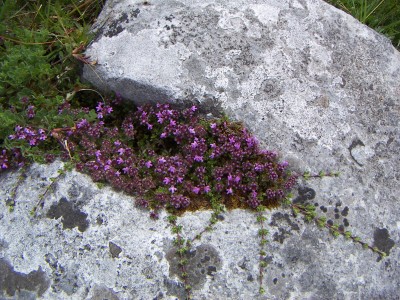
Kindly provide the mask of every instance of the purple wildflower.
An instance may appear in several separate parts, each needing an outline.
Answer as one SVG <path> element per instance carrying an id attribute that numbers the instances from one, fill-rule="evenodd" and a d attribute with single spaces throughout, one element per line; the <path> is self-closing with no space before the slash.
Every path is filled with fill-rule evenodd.
<path id="1" fill-rule="evenodd" d="M 36 108 L 32 105 L 29 105 L 27 109 L 27 114 L 28 118 L 32 119 L 33 117 L 34 119 L 35 113 L 34 108 Z"/>
<path id="2" fill-rule="evenodd" d="M 191 148 L 193 149 L 197 148 L 198 144 L 196 139 L 195 141 L 191 143 Z"/>
<path id="3" fill-rule="evenodd" d="M 198 155 L 195 155 L 194 160 L 198 162 L 203 162 L 203 157 Z"/>
<path id="4" fill-rule="evenodd" d="M 77 128 L 79 129 L 85 127 L 89 125 L 88 121 L 85 119 L 81 119 L 76 125 Z"/>
<path id="5" fill-rule="evenodd" d="M 123 155 L 125 153 L 125 149 L 123 148 L 119 148 L 117 151 L 119 155 Z"/>
<path id="6" fill-rule="evenodd" d="M 199 187 L 195 187 L 191 190 L 196 194 L 199 194 L 200 190 L 200 188 Z"/>

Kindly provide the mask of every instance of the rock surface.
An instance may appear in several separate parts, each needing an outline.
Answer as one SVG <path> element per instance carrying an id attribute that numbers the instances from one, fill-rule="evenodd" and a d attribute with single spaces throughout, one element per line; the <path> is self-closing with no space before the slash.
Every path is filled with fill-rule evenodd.
<path id="1" fill-rule="evenodd" d="M 206 233 L 201 240 L 193 245 L 190 278 L 195 299 L 400 299 L 400 220 L 398 189 L 400 178 L 400 55 L 386 39 L 347 15 L 321 1 L 309 0 L 251 1 L 134 1 L 108 1 L 95 27 L 97 38 L 86 52 L 99 62 L 96 67 L 85 67 L 84 77 L 103 90 L 114 90 L 139 103 L 154 101 L 182 101 L 199 103 L 206 111 L 224 111 L 232 118 L 243 121 L 268 148 L 277 150 L 298 170 L 339 170 L 342 176 L 302 183 L 298 188 L 296 200 L 318 205 L 317 211 L 390 255 L 381 260 L 374 254 L 340 237 L 335 239 L 314 226 L 292 218 L 288 210 L 271 211 L 268 218 L 269 240 L 264 283 L 266 295 L 258 296 L 258 226 L 251 211 L 236 210 L 226 213 L 213 232 Z M 19 173 L 2 173 L 0 179 L 0 299 L 104 299 L 184 299 L 184 289 L 176 275 L 176 260 L 171 253 L 173 236 L 163 214 L 158 222 L 149 219 L 147 212 L 135 208 L 133 198 L 106 188 L 100 189 L 86 176 L 73 171 L 61 178 L 44 200 L 44 204 L 35 217 L 30 214 L 62 163 L 47 166 L 33 165 L 19 185 L 16 195 L 14 212 L 9 212 L 6 204 L 18 179 Z M 179 221 L 188 237 L 194 237 L 206 224 L 211 212 L 186 213 Z"/>
<path id="2" fill-rule="evenodd" d="M 30 213 L 51 183 L 63 163 L 57 162 L 50 165 L 33 165 L 26 173 L 26 177 L 20 182 L 18 172 L 6 173 L 0 176 L 0 285 L 0 299 L 105 299 L 185 299 L 184 287 L 177 277 L 179 272 L 178 262 L 172 242 L 173 237 L 164 212 L 157 222 L 149 218 L 148 212 L 135 207 L 133 198 L 106 187 L 101 189 L 94 184 L 88 176 L 72 171 L 59 178 L 38 209 L 35 216 Z M 193 294 L 195 299 L 398 299 L 399 269 L 399 249 L 393 246 L 399 242 L 398 229 L 383 215 L 376 224 L 366 218 L 374 213 L 355 207 L 346 208 L 335 192 L 312 199 L 315 195 L 314 187 L 318 191 L 337 185 L 336 179 L 326 178 L 315 185 L 299 188 L 297 201 L 309 200 L 324 203 L 328 216 L 334 219 L 335 210 L 339 210 L 341 224 L 345 216 L 350 222 L 349 227 L 367 241 L 390 254 L 388 258 L 379 260 L 377 255 L 341 238 L 335 239 L 315 226 L 292 218 L 290 212 L 282 209 L 268 213 L 269 243 L 267 247 L 268 254 L 265 260 L 268 265 L 264 280 L 266 294 L 262 297 L 258 295 L 258 228 L 255 215 L 249 211 L 237 210 L 225 213 L 213 232 L 205 233 L 200 242 L 195 242 L 190 253 L 188 276 L 194 289 Z M 183 225 L 185 236 L 192 238 L 208 224 L 209 210 L 186 214 L 178 222 Z M 6 203 L 18 182 L 14 211 L 10 213 Z M 55 207 L 64 207 L 62 214 L 56 216 L 51 213 Z"/>

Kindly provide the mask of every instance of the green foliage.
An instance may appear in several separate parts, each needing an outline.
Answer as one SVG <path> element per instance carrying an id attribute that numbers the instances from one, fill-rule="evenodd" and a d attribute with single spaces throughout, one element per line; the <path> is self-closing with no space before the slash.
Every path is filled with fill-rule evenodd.
<path id="1" fill-rule="evenodd" d="M 47 141 L 40 150 L 23 140 L 11 140 L 7 137 L 13 133 L 16 125 L 36 129 L 43 128 L 48 135 L 52 129 L 62 127 L 73 126 L 75 121 L 84 114 L 72 115 L 68 113 L 59 114 L 59 106 L 67 101 L 63 96 L 73 90 L 80 90 L 78 76 L 79 65 L 76 56 L 76 49 L 88 43 L 91 37 L 89 33 L 89 24 L 101 9 L 103 2 L 91 0 L 85 1 L 70 0 L 28 1 L 0 0 L 0 148 L 20 148 L 25 158 L 31 158 L 36 161 L 43 161 L 44 151 L 51 153 L 61 153 L 56 141 Z M 34 107 L 34 117 L 27 117 L 27 110 L 29 105 Z M 92 112 L 89 118 L 93 120 L 96 115 Z M 76 103 L 78 108 L 83 103 Z"/>
<path id="2" fill-rule="evenodd" d="M 318 216 L 315 210 L 315 206 L 310 204 L 306 205 L 294 204 L 292 202 L 291 207 L 294 217 L 298 217 L 299 215 L 303 215 L 305 222 L 310 222 L 314 221 L 319 228 L 327 228 L 333 237 L 337 238 L 341 235 L 347 240 L 351 240 L 356 243 L 360 244 L 364 249 L 368 249 L 376 253 L 381 257 L 386 257 L 387 253 L 384 252 L 375 247 L 373 247 L 367 243 L 362 241 L 361 238 L 354 235 L 350 231 L 346 231 L 337 224 L 330 223 L 325 216 Z"/>

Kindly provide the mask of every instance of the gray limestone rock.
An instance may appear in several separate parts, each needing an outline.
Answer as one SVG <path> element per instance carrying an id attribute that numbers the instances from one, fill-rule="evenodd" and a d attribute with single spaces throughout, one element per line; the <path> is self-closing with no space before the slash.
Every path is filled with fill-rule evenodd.
<path id="1" fill-rule="evenodd" d="M 151 1 L 146 5 L 140 1 L 109 1 L 94 28 L 97 37 L 86 53 L 99 62 L 93 69 L 85 66 L 84 77 L 103 90 L 116 91 L 139 104 L 160 101 L 199 103 L 207 111 L 221 110 L 232 118 L 244 122 L 266 147 L 277 150 L 296 170 L 338 170 L 342 174 L 340 178 L 307 183 L 299 189 L 298 201 L 318 204 L 318 210 L 333 221 L 366 237 L 374 235 L 373 243 L 378 247 L 380 238 L 388 232 L 393 240 L 388 239 L 380 246 L 398 244 L 400 226 L 398 209 L 399 199 L 397 192 L 400 178 L 400 55 L 385 38 L 346 14 L 321 1 L 302 0 L 270 1 L 180 1 Z M 293 292 L 283 290 L 289 277 L 300 285 L 295 290 L 306 297 L 370 298 L 382 297 L 397 298 L 399 282 L 393 277 L 387 280 L 379 275 L 367 284 L 364 275 L 372 270 L 364 266 L 365 260 L 354 253 L 346 255 L 341 251 L 335 251 L 336 241 L 321 242 L 318 231 L 298 230 L 306 247 L 298 245 L 291 236 L 295 226 L 281 215 L 272 220 L 271 227 L 277 218 L 281 221 L 272 239 L 283 244 L 281 251 L 274 251 L 273 265 L 281 266 L 279 259 L 306 266 L 308 271 L 284 273 L 268 280 L 271 285 L 269 297 L 294 297 Z M 398 264 L 396 254 L 387 260 L 382 270 Z M 349 267 L 347 274 L 334 274 L 345 265 Z M 318 250 L 303 251 L 311 247 Z"/>
<path id="2" fill-rule="evenodd" d="M 34 165 L 28 169 L 24 181 L 19 180 L 19 172 L 0 173 L 0 270 L 0 299 L 34 299 L 39 296 L 43 299 L 99 299 L 103 296 L 112 299 L 185 299 L 184 285 L 180 277 L 178 259 L 166 213 L 162 212 L 159 220 L 150 220 L 148 212 L 137 208 L 133 197 L 115 191 L 108 187 L 100 188 L 86 175 L 71 171 L 57 180 L 52 191 L 43 200 L 43 207 L 39 206 L 35 216 L 30 213 L 38 204 L 38 200 L 52 182 L 51 178 L 57 175 L 62 163 L 56 162 L 50 165 Z M 397 299 L 400 274 L 398 243 L 399 239 L 396 215 L 398 211 L 389 209 L 396 203 L 381 204 L 387 213 L 375 216 L 376 212 L 372 208 L 368 211 L 355 201 L 339 200 L 337 184 L 344 184 L 345 180 L 327 178 L 299 187 L 295 201 L 310 203 L 319 202 L 322 211 L 341 225 L 346 217 L 350 230 L 389 255 L 381 261 L 378 256 L 340 237 L 335 239 L 326 232 L 320 230 L 313 224 L 306 224 L 300 219 L 293 218 L 289 210 L 282 209 L 268 212 L 267 227 L 270 232 L 265 261 L 267 265 L 264 280 L 266 296 L 258 296 L 259 280 L 259 246 L 258 227 L 255 214 L 244 210 L 235 210 L 225 213 L 213 231 L 205 233 L 200 241 L 195 241 L 188 255 L 188 277 L 193 287 L 193 299 L 354 299 Z M 183 226 L 183 235 L 192 239 L 208 225 L 211 211 L 185 213 L 177 222 Z M 8 211 L 7 203 L 15 186 L 19 182 L 13 212 Z M 64 213 L 56 219 L 50 212 L 61 203 L 69 203 Z M 65 226 L 65 219 L 80 221 L 74 226 Z M 85 230 L 79 227 L 85 215 Z M 333 191 L 326 191 L 327 187 L 331 187 Z"/>
<path id="3" fill-rule="evenodd" d="M 199 299 L 400 299 L 400 248 L 399 197 L 397 193 L 400 179 L 400 55 L 386 39 L 349 16 L 319 0 L 221 1 L 154 0 L 150 1 L 108 1 L 94 28 L 97 37 L 86 53 L 98 61 L 97 66 L 85 66 L 84 77 L 103 90 L 114 90 L 139 104 L 158 101 L 193 102 L 212 112 L 223 111 L 233 118 L 244 122 L 266 147 L 277 150 L 296 171 L 339 170 L 342 176 L 300 183 L 296 195 L 295 202 L 317 205 L 318 212 L 390 255 L 381 261 L 376 255 L 340 237 L 335 239 L 315 226 L 293 218 L 288 210 L 271 211 L 268 215 L 269 243 L 266 249 L 265 296 L 258 296 L 258 227 L 253 213 L 241 210 L 228 211 L 212 232 L 205 233 L 201 241 L 193 244 L 193 269 L 191 275 L 197 281 L 192 297 Z M 36 294 L 44 299 L 98 299 L 102 292 L 112 299 L 182 299 L 184 287 L 176 273 L 176 261 L 170 257 L 173 237 L 164 212 L 159 221 L 149 220 L 148 213 L 135 207 L 133 198 L 107 188 L 99 189 L 87 176 L 71 171 L 58 181 L 53 192 L 48 194 L 35 217 L 29 213 L 37 204 L 40 195 L 50 183 L 61 163 L 57 162 L 47 166 L 33 164 L 17 191 L 14 213 L 8 211 L 7 204 L 19 174 L 15 172 L 0 173 L 0 257 L 4 269 L 15 278 L 39 277 L 37 284 L 20 286 L 20 293 Z M 185 213 L 179 220 L 186 236 L 193 237 L 207 225 L 211 211 Z M 0 298 L 12 299 L 12 290 L 0 280 Z M 212 255 L 204 254 L 206 248 Z"/>

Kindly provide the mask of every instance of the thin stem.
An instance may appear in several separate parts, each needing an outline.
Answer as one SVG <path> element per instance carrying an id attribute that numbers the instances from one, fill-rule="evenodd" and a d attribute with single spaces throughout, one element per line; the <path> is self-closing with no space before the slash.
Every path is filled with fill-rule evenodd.
<path id="1" fill-rule="evenodd" d="M 314 220 L 318 226 L 328 228 L 334 236 L 342 235 L 347 239 L 351 239 L 354 243 L 358 243 L 364 248 L 369 249 L 374 252 L 380 255 L 382 258 L 388 256 L 385 252 L 380 250 L 376 247 L 374 247 L 363 241 L 358 237 L 354 235 L 349 231 L 340 230 L 338 225 L 330 224 L 326 222 L 326 218 L 318 217 L 316 215 L 314 209 L 310 209 L 304 205 L 290 204 L 292 209 L 295 214 L 300 213 L 305 216 L 306 220 L 310 221 Z"/>
<path id="2" fill-rule="evenodd" d="M 265 207 L 264 207 L 260 205 L 257 209 L 257 220 L 260 225 L 259 235 L 260 237 L 260 243 L 259 264 L 259 291 L 260 295 L 265 293 L 265 289 L 263 287 L 263 281 L 265 268 L 267 267 L 267 264 L 265 260 L 266 256 L 265 247 L 267 241 L 266 237 L 268 233 L 268 229 L 265 229 L 264 222 L 266 218 L 263 214 L 265 211 Z"/>

